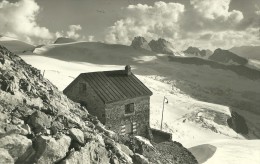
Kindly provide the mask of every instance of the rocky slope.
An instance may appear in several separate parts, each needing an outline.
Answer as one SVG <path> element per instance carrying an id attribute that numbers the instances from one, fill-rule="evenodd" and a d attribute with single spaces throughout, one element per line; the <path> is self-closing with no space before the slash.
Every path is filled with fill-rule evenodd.
<path id="1" fill-rule="evenodd" d="M 151 49 L 149 45 L 148 44 L 148 43 L 144 37 L 137 36 L 139 37 L 135 37 L 132 42 L 131 44 L 131 48 L 132 47 L 136 49 L 145 49 L 151 51 Z"/>
<path id="2" fill-rule="evenodd" d="M 22 59 L 1 46 L 0 49 L 1 58 L 0 73 L 1 88 L 0 95 L 0 128 L 0 147 L 1 151 L 0 163 L 77 163 L 82 163 L 82 159 L 87 163 L 108 163 L 110 159 L 102 135 L 96 128 L 102 126 L 95 118 L 88 115 L 87 111 L 71 101 L 60 92 L 48 80 L 44 79 L 38 70 L 25 63 Z M 90 149 L 94 151 L 87 151 Z"/>
<path id="3" fill-rule="evenodd" d="M 164 39 L 160 38 L 157 40 L 151 40 L 149 43 L 149 47 L 150 45 L 151 50 L 157 53 L 167 54 L 171 55 L 175 55 L 174 54 L 170 47 L 171 47 L 170 42 L 169 42 Z"/>
<path id="4" fill-rule="evenodd" d="M 248 60 L 233 53 L 227 50 L 217 49 L 216 49 L 213 54 L 209 57 L 209 59 L 214 61 L 226 64 L 239 65 L 244 65 L 248 63 Z"/>
<path id="5" fill-rule="evenodd" d="M 160 157 L 166 149 L 164 149 L 162 143 L 153 143 L 153 155 L 139 151 L 147 148 L 140 149 L 140 141 L 133 144 L 129 144 L 130 139 L 124 140 L 117 136 L 112 132 L 105 129 L 103 125 L 98 121 L 96 117 L 89 115 L 86 109 L 68 99 L 53 85 L 41 75 L 40 71 L 25 63 L 21 58 L 9 51 L 4 47 L 0 46 L 0 142 L 0 163 L 40 163 L 45 164 L 51 163 L 66 164 L 111 163 L 144 163 L 149 161 L 152 163 L 167 163 L 168 160 L 181 163 L 197 163 L 196 159 L 189 152 L 189 151 L 179 144 L 171 141 L 163 143 L 168 145 L 171 150 L 172 155 L 170 154 L 161 159 Z M 139 145 L 139 149 L 132 148 Z"/>
<path id="6" fill-rule="evenodd" d="M 209 56 L 213 54 L 212 53 L 210 50 L 201 50 L 196 47 L 188 47 L 187 50 L 183 51 L 185 54 L 185 55 L 189 56 L 204 57 L 204 58 Z"/>

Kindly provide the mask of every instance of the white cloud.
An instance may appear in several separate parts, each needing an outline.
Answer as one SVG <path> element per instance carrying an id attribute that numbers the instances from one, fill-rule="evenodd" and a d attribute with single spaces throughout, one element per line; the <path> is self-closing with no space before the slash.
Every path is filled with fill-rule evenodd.
<path id="1" fill-rule="evenodd" d="M 32 39 L 38 39 L 36 40 L 45 39 L 52 39 L 53 35 L 46 27 L 42 27 L 38 25 L 36 21 L 36 17 L 40 9 L 40 8 L 37 3 L 33 0 L 21 0 L 15 3 L 12 3 L 5 0 L 3 0 L 0 4 L 0 30 L 3 34 L 10 35 L 19 39 L 29 41 L 27 42 L 32 42 Z"/>
<path id="2" fill-rule="evenodd" d="M 255 11 L 256 15 L 260 16 L 260 9 L 259 11 Z"/>
<path id="3" fill-rule="evenodd" d="M 68 27 L 68 31 L 64 32 L 65 31 L 60 31 L 55 33 L 56 38 L 62 37 L 73 38 L 71 39 L 81 40 L 85 40 L 86 37 L 85 36 L 81 36 L 81 35 L 77 33 L 82 30 L 82 29 L 81 25 L 71 25 Z"/>
<path id="4" fill-rule="evenodd" d="M 209 31 L 204 33 L 206 33 L 211 36 L 210 37 L 209 40 L 203 40 L 203 38 L 197 38 L 197 36 L 194 36 L 192 37 L 194 42 L 192 44 L 195 46 L 205 48 L 205 46 L 211 49 L 217 48 L 218 47 L 226 49 L 228 49 L 235 46 L 239 46 L 250 45 L 254 46 L 256 45 L 260 45 L 259 34 L 259 29 L 257 28 L 247 28 L 246 30 L 240 31 L 229 30 L 225 31 L 215 32 Z"/>
<path id="5" fill-rule="evenodd" d="M 129 44 L 134 37 L 140 35 L 149 38 L 153 38 L 161 36 L 167 38 L 178 38 L 179 24 L 177 23 L 180 19 L 181 16 L 184 11 L 184 6 L 180 4 L 176 3 L 155 2 L 153 6 L 144 5 L 140 4 L 136 5 L 129 5 L 125 10 L 125 18 L 115 22 L 114 26 L 110 27 L 107 32 L 108 32 L 105 39 L 107 42 L 114 43 Z"/>
<path id="6" fill-rule="evenodd" d="M 173 45 L 179 49 L 186 45 L 192 46 L 190 45 L 213 49 L 219 47 L 228 48 L 235 46 L 250 44 L 259 44 L 259 38 L 254 35 L 258 28 L 248 28 L 243 31 L 236 31 L 244 19 L 243 13 L 238 10 L 229 10 L 230 0 L 190 0 L 192 6 L 185 9 L 184 5 L 176 3 L 156 2 L 151 6 L 139 4 L 135 5 L 130 5 L 126 8 L 123 9 L 124 13 L 124 18 L 115 22 L 113 26 L 109 27 L 105 39 L 106 42 L 113 43 L 125 44 L 129 45 L 135 36 L 142 36 L 149 40 L 161 37 L 173 43 Z"/>
<path id="7" fill-rule="evenodd" d="M 86 39 L 90 42 L 94 42 L 95 41 L 95 37 L 92 35 L 88 36 L 88 39 Z"/>
<path id="8" fill-rule="evenodd" d="M 213 20 L 220 19 L 218 20 L 225 21 L 232 21 L 233 23 L 237 23 L 241 21 L 243 19 L 243 15 L 242 12 L 235 10 L 229 11 L 229 7 L 231 0 L 190 0 L 192 6 L 193 4 L 194 9 L 203 17 Z"/>
<path id="9" fill-rule="evenodd" d="M 69 27 L 69 31 L 67 31 L 67 36 L 70 38 L 77 39 L 81 36 L 76 32 L 82 30 L 82 27 L 79 25 L 70 25 Z"/>

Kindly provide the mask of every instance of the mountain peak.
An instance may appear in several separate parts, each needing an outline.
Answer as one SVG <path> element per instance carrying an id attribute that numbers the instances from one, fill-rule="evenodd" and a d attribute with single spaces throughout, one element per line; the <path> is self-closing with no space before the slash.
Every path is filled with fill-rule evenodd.
<path id="1" fill-rule="evenodd" d="M 157 39 L 159 40 L 151 40 L 148 45 L 149 45 L 152 50 L 153 51 L 157 53 L 167 54 L 172 55 L 174 54 L 172 50 L 171 49 L 171 43 L 166 40 L 162 38 Z"/>
<path id="2" fill-rule="evenodd" d="M 150 46 L 149 46 L 147 41 L 144 37 L 138 36 L 134 38 L 131 44 L 131 48 L 132 47 L 136 49 L 142 49 L 151 50 Z"/>
<path id="3" fill-rule="evenodd" d="M 199 48 L 190 46 L 190 47 L 187 48 L 187 50 L 183 51 L 186 55 L 191 55 L 201 57 L 206 57 L 212 55 L 212 52 L 209 50 L 200 50 Z"/>
<path id="4" fill-rule="evenodd" d="M 224 50 L 219 48 L 214 51 L 214 53 L 208 58 L 211 60 L 222 63 L 227 64 L 244 65 L 248 63 L 248 60 L 233 53 L 227 50 Z"/>

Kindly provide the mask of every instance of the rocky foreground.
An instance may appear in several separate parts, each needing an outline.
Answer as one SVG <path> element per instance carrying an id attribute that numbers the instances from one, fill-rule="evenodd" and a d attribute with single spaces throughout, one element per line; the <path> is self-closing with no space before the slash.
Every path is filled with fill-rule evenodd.
<path id="1" fill-rule="evenodd" d="M 71 101 L 46 79 L 42 76 L 40 71 L 27 64 L 18 56 L 9 51 L 4 47 L 0 46 L 0 163 L 15 163 L 19 164 L 28 163 L 36 163 L 49 164 L 53 163 L 60 164 L 85 164 L 98 163 L 102 164 L 109 163 L 170 163 L 185 163 L 196 164 L 197 162 L 193 155 L 179 143 L 170 141 L 161 143 L 157 143 L 147 144 L 137 138 L 130 138 L 118 136 L 111 131 L 106 130 L 102 124 L 94 117 L 88 114 L 87 109 Z"/>

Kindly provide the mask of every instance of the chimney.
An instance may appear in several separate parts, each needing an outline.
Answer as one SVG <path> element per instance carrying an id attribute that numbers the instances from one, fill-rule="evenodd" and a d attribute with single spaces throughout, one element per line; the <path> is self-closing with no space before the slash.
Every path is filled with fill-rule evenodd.
<path id="1" fill-rule="evenodd" d="M 131 69 L 130 65 L 126 65 L 125 68 L 126 75 L 129 75 L 127 76 L 131 75 Z"/>

